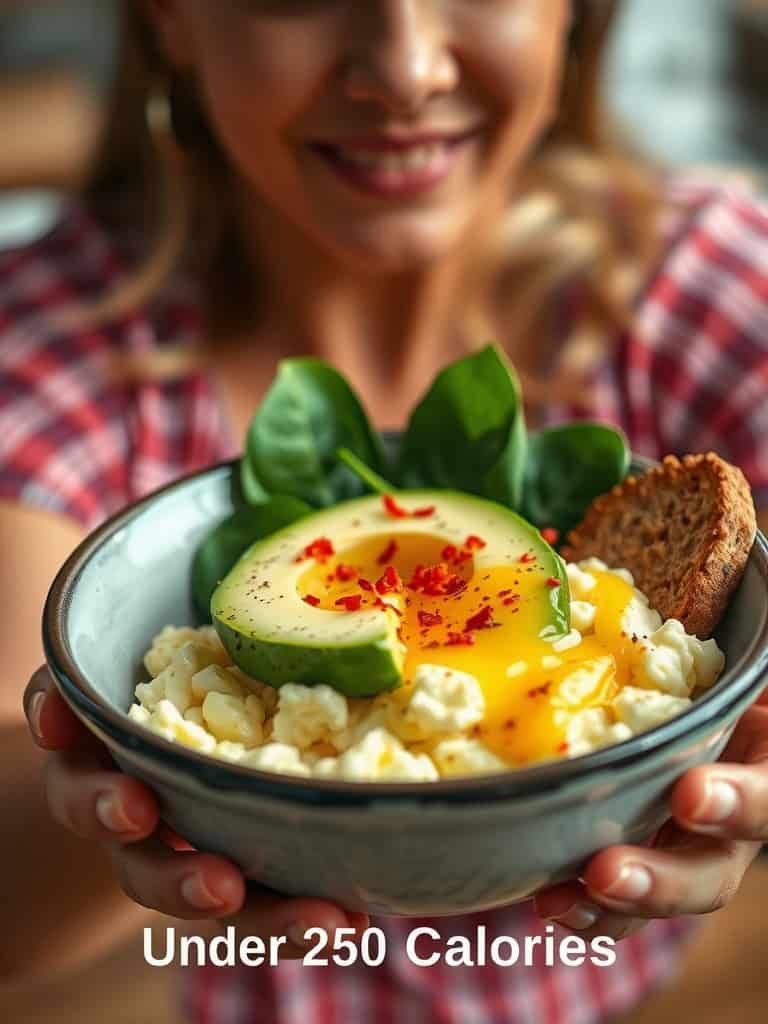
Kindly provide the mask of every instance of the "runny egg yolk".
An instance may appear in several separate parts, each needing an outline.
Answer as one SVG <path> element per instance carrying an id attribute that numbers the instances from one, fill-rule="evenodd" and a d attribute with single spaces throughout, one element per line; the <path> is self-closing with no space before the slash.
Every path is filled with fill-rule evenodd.
<path id="1" fill-rule="evenodd" d="M 628 680 L 633 644 L 622 632 L 622 616 L 633 595 L 633 588 L 612 573 L 593 572 L 597 584 L 588 596 L 597 608 L 594 632 L 577 646 L 559 653 L 540 635 L 551 622 L 553 580 L 532 551 L 523 555 L 519 561 L 476 571 L 472 548 L 453 548 L 440 538 L 416 534 L 400 534 L 391 538 L 371 537 L 341 551 L 314 558 L 299 580 L 299 593 L 310 605 L 347 615 L 377 607 L 398 619 L 398 635 L 406 649 L 403 687 L 389 697 L 405 701 L 417 667 L 423 663 L 445 666 L 473 675 L 483 690 L 486 707 L 484 718 L 470 733 L 513 767 L 567 754 L 566 732 L 572 715 L 587 708 L 606 706 Z"/>

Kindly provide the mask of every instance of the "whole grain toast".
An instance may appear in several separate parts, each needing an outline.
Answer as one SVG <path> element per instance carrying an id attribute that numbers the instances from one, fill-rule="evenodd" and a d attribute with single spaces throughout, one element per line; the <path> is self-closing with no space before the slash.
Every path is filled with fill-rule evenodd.
<path id="1" fill-rule="evenodd" d="M 703 638 L 711 635 L 744 571 L 756 531 L 756 515 L 749 486 L 741 471 L 713 453 L 678 458 L 669 456 L 641 477 L 630 477 L 591 504 L 581 524 L 569 533 L 562 554 L 570 562 L 596 556 L 610 567 L 630 569 L 637 586 L 664 619 L 675 618 L 682 622 L 688 632 Z"/>

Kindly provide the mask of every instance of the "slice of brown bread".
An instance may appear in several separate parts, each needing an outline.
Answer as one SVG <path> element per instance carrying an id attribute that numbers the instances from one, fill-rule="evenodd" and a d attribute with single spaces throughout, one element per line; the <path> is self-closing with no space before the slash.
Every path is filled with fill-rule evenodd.
<path id="1" fill-rule="evenodd" d="M 562 554 L 570 562 L 596 556 L 612 568 L 629 568 L 638 587 L 664 619 L 675 618 L 682 622 L 688 632 L 703 638 L 711 635 L 744 571 L 756 532 L 756 515 L 749 486 L 741 471 L 713 453 L 676 458 L 670 455 L 640 478 L 631 477 L 591 504 L 582 523 L 569 533 Z"/>

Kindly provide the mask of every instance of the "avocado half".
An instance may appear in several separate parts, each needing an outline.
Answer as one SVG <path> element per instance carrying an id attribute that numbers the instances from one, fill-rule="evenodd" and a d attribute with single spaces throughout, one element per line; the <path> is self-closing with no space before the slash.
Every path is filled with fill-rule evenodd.
<path id="1" fill-rule="evenodd" d="M 419 535 L 460 546 L 469 534 L 482 536 L 486 546 L 474 553 L 474 573 L 520 560 L 527 553 L 534 553 L 542 570 L 562 584 L 551 589 L 544 631 L 553 637 L 569 630 L 569 598 L 564 563 L 534 526 L 509 509 L 492 502 L 456 491 L 398 491 L 397 504 L 407 509 L 434 506 L 433 516 L 392 518 L 378 495 L 352 500 L 300 520 L 250 547 L 218 586 L 210 600 L 213 624 L 235 664 L 250 676 L 278 688 L 285 683 L 326 684 L 349 696 L 371 696 L 400 686 L 406 649 L 398 637 L 398 616 L 384 608 L 364 607 L 357 611 L 337 611 L 312 606 L 303 599 L 299 585 L 308 563 L 301 554 L 319 538 L 329 538 L 337 554 L 368 539 L 386 541 L 400 534 Z"/>

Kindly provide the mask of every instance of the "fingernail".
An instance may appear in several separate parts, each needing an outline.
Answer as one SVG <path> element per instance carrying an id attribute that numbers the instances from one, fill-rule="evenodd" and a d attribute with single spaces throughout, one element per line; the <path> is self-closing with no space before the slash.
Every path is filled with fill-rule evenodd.
<path id="1" fill-rule="evenodd" d="M 95 810 L 97 818 L 103 826 L 111 831 L 120 833 L 137 830 L 138 826 L 126 813 L 122 803 L 114 794 L 106 793 L 99 796 L 96 801 Z"/>
<path id="2" fill-rule="evenodd" d="M 651 873 L 643 866 L 636 864 L 626 864 L 622 868 L 616 880 L 608 887 L 602 890 L 603 894 L 620 900 L 631 901 L 640 899 L 649 894 L 652 887 L 653 881 Z"/>
<path id="3" fill-rule="evenodd" d="M 582 903 L 576 903 L 567 913 L 554 919 L 557 923 L 569 928 L 576 930 L 585 930 L 593 926 L 597 921 L 601 915 L 601 911 L 596 907 L 590 904 Z"/>
<path id="4" fill-rule="evenodd" d="M 734 786 L 723 779 L 707 780 L 704 799 L 693 814 L 693 818 L 698 821 L 714 823 L 722 823 L 731 817 L 739 803 L 739 794 Z"/>
<path id="5" fill-rule="evenodd" d="M 300 920 L 290 925 L 286 930 L 286 934 L 288 938 L 293 945 L 301 948 L 309 946 L 311 940 L 307 940 L 305 936 L 309 928 L 306 922 Z"/>
<path id="6" fill-rule="evenodd" d="M 43 740 L 43 736 L 41 726 L 41 718 L 42 710 L 46 697 L 45 693 L 38 691 L 32 696 L 29 707 L 29 713 L 30 725 L 37 739 Z"/>
<path id="7" fill-rule="evenodd" d="M 181 895 L 190 906 L 200 910 L 208 910 L 220 908 L 224 905 L 221 899 L 210 891 L 200 874 L 196 873 L 185 877 L 181 883 Z"/>

